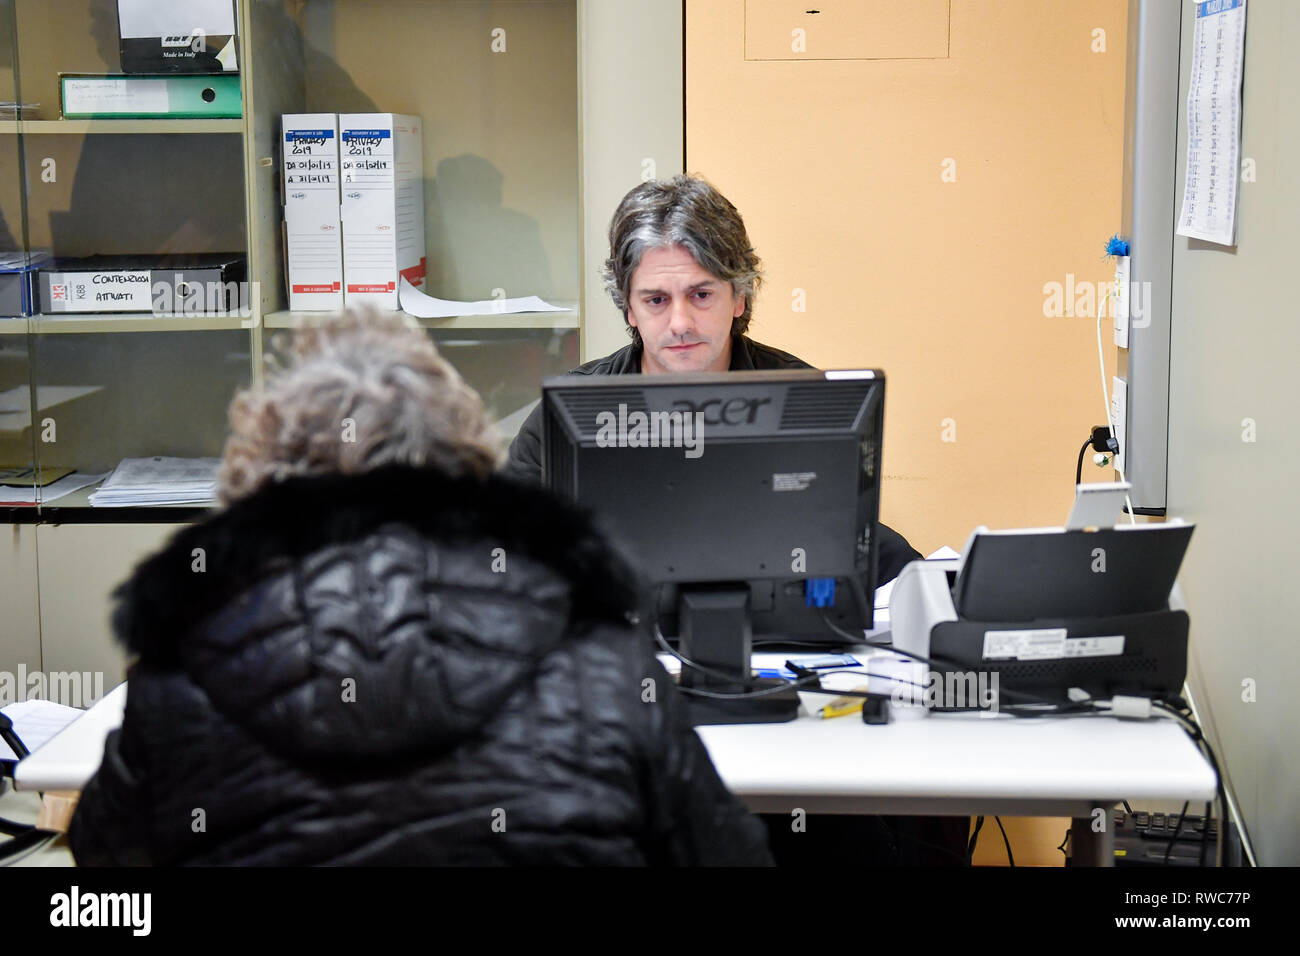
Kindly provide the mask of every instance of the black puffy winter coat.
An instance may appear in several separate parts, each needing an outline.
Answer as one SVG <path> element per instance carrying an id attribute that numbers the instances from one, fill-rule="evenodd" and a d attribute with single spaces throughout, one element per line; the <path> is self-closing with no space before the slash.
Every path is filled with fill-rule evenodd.
<path id="1" fill-rule="evenodd" d="M 124 724 L 109 737 L 102 767 L 84 790 L 68 836 L 79 864 L 769 864 L 764 829 L 722 785 L 686 714 L 684 703 L 645 639 L 626 623 L 639 598 L 634 576 L 580 513 L 539 490 L 496 477 L 486 482 L 450 479 L 436 472 L 394 467 L 355 477 L 295 478 L 269 487 L 175 536 L 165 549 L 142 563 L 118 593 L 116 636 L 140 657 L 131 671 Z"/>

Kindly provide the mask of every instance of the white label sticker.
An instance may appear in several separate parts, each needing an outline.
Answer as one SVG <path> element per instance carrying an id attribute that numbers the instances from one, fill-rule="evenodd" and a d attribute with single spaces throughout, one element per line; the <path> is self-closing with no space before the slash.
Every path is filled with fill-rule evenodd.
<path id="1" fill-rule="evenodd" d="M 984 659 L 1031 660 L 1049 660 L 1073 657 L 1115 656 L 1123 654 L 1125 638 L 1121 635 L 1068 638 L 1066 628 L 1005 631 L 985 631 L 983 654 Z"/>
<path id="2" fill-rule="evenodd" d="M 988 659 L 1015 659 L 1026 660 L 1059 658 L 1063 656 L 1063 647 L 1068 633 L 1065 628 L 1053 629 L 1003 631 L 985 631 L 983 658 Z"/>
<path id="3" fill-rule="evenodd" d="M 170 106 L 167 79 L 133 77 L 129 79 L 96 78 L 81 79 L 66 78 L 63 91 L 65 112 L 79 114 L 103 113 L 108 114 L 125 112 L 151 114 L 166 114 Z"/>
<path id="4" fill-rule="evenodd" d="M 774 473 L 772 477 L 773 491 L 779 492 L 788 491 L 802 491 L 807 489 L 817 477 L 815 472 L 803 472 L 801 473 Z"/>
<path id="5" fill-rule="evenodd" d="M 93 273 L 49 273 L 50 312 L 151 312 L 153 308 L 151 273 L 145 270 Z"/>
<path id="6" fill-rule="evenodd" d="M 1118 656 L 1123 654 L 1125 638 L 1121 635 L 1109 636 L 1081 637 L 1068 639 L 1065 643 L 1065 657 Z"/>

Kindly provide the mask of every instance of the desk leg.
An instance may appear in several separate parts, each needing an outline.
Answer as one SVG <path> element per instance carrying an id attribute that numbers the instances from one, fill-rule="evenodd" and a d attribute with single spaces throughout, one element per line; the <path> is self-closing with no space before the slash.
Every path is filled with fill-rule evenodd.
<path id="1" fill-rule="evenodd" d="M 1113 825 L 1110 810 L 1106 809 L 1105 828 L 1100 832 L 1095 831 L 1093 827 L 1094 817 L 1073 817 L 1070 830 L 1071 865 L 1079 867 L 1114 867 L 1114 840 Z"/>

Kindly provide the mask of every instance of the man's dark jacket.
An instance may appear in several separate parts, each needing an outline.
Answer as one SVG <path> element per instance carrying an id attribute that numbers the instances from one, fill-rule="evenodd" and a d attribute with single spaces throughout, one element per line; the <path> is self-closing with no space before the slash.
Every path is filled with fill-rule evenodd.
<path id="1" fill-rule="evenodd" d="M 120 589 L 113 623 L 119 639 L 140 658 L 131 672 L 124 724 L 108 738 L 103 764 L 83 793 L 68 835 L 78 864 L 763 864 L 771 861 L 763 828 L 722 785 L 669 677 L 627 621 L 638 600 L 635 576 L 582 515 L 538 488 L 495 477 L 483 483 L 420 469 L 390 467 L 360 476 L 296 478 L 273 484 L 198 525 L 182 530 Z"/>
<path id="2" fill-rule="evenodd" d="M 542 469 L 541 454 L 542 410 L 539 404 L 527 418 L 510 447 L 505 473 L 523 481 L 540 482 Z M 809 364 L 788 353 L 756 342 L 745 336 L 732 335 L 730 371 L 743 371 L 785 369 L 811 369 Z M 879 541 L 878 584 L 883 584 L 895 578 L 906 564 L 922 557 L 902 535 L 882 523 L 878 527 Z M 569 374 L 600 375 L 639 374 L 641 370 L 642 346 L 634 342 L 607 357 L 589 362 L 573 370 Z"/>

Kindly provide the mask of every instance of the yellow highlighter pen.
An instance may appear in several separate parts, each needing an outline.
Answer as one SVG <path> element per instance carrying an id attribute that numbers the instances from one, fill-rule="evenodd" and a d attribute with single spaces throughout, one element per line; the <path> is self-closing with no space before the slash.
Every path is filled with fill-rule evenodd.
<path id="1" fill-rule="evenodd" d="M 819 718 L 826 719 L 858 713 L 862 711 L 865 699 L 861 697 L 838 697 L 817 711 Z M 869 689 L 865 686 L 854 689 L 860 692 L 865 692 Z"/>

